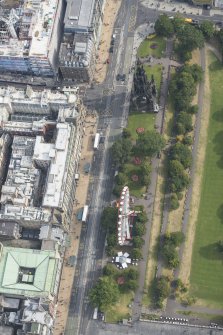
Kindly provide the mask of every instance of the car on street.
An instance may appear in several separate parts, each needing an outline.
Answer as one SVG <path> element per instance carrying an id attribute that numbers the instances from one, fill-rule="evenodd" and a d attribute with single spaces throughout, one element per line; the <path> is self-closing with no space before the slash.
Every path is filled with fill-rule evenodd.
<path id="1" fill-rule="evenodd" d="M 112 45 L 109 49 L 109 53 L 113 53 L 114 48 L 113 47 Z"/>
<path id="2" fill-rule="evenodd" d="M 121 75 L 119 74 L 117 74 L 116 79 L 118 82 L 121 78 Z"/>

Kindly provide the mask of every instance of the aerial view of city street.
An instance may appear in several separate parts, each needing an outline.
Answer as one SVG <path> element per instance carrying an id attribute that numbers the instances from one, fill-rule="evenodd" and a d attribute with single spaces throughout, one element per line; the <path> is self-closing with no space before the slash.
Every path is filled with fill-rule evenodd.
<path id="1" fill-rule="evenodd" d="M 5 0 L 0 0 L 0 335 L 114 335 L 118 334 L 159 335 L 215 335 L 223 333 L 223 71 L 223 0 Z"/>

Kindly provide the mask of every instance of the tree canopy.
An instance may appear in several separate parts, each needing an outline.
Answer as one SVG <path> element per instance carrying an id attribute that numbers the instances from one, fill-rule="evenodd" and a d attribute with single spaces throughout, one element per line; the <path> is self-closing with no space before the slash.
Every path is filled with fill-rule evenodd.
<path id="1" fill-rule="evenodd" d="M 189 177 L 185 171 L 183 166 L 179 161 L 175 160 L 170 160 L 169 165 L 168 172 L 169 176 L 170 190 L 173 192 L 180 192 L 186 188 L 189 184 L 190 179 L 189 178 Z"/>
<path id="2" fill-rule="evenodd" d="M 93 306 L 98 307 L 102 311 L 106 311 L 110 306 L 115 304 L 118 300 L 119 296 L 119 291 L 117 283 L 111 278 L 107 276 L 99 278 L 99 279 L 95 286 L 91 289 L 89 297 L 91 302 Z"/>
<path id="3" fill-rule="evenodd" d="M 154 299 L 154 303 L 157 308 L 162 308 L 163 306 L 163 300 L 167 298 L 169 296 L 170 292 L 170 285 L 169 280 L 166 276 L 162 276 L 156 279 L 155 278 L 154 289 L 154 294 L 155 292 L 153 299 Z"/>
<path id="4" fill-rule="evenodd" d="M 184 52 L 190 52 L 197 48 L 200 48 L 204 46 L 204 37 L 202 32 L 196 27 L 189 24 L 185 24 L 181 26 L 180 26 L 176 33 L 179 45 L 179 49 L 181 49 L 183 53 Z"/>
<path id="5" fill-rule="evenodd" d="M 173 160 L 178 160 L 183 166 L 186 169 L 190 167 L 192 162 L 192 154 L 190 149 L 185 145 L 179 142 L 178 141 L 171 149 L 170 154 L 170 158 Z"/>
<path id="6" fill-rule="evenodd" d="M 208 40 L 212 38 L 214 34 L 214 26 L 212 22 L 213 21 L 204 20 L 206 21 L 202 21 L 200 25 L 200 28 L 206 40 Z"/>
<path id="7" fill-rule="evenodd" d="M 170 88 L 170 92 L 171 94 L 174 98 L 174 105 L 177 111 L 180 111 L 187 110 L 193 98 L 193 97 L 196 93 L 196 84 L 192 74 L 187 71 L 182 71 L 180 72 L 175 74 L 172 80 L 171 81 Z"/>
<path id="8" fill-rule="evenodd" d="M 170 208 L 171 210 L 175 210 L 179 208 L 179 201 L 177 196 L 174 192 L 171 196 L 170 203 Z"/>
<path id="9" fill-rule="evenodd" d="M 142 257 L 142 253 L 140 249 L 138 248 L 133 248 L 131 252 L 131 257 L 134 259 L 141 259 Z"/>
<path id="10" fill-rule="evenodd" d="M 111 233 L 115 233 L 116 231 L 116 225 L 118 217 L 118 209 L 113 207 L 105 207 L 102 214 L 101 220 L 101 224 L 103 227 L 104 228 Z"/>
<path id="11" fill-rule="evenodd" d="M 154 28 L 157 35 L 163 36 L 165 37 L 169 37 L 173 35 L 174 33 L 174 28 L 173 24 L 171 20 L 166 14 L 161 14 L 157 20 L 156 20 Z"/>
<path id="12" fill-rule="evenodd" d="M 193 130 L 192 119 L 192 118 L 191 114 L 185 112 L 181 112 L 177 115 L 176 122 L 176 127 L 175 125 L 176 133 L 179 135 L 183 134 L 184 135 L 189 132 Z"/>
<path id="13" fill-rule="evenodd" d="M 145 242 L 140 236 L 134 236 L 132 239 L 132 241 L 134 248 L 141 248 Z"/>
<path id="14" fill-rule="evenodd" d="M 144 133 L 142 133 L 138 135 L 138 139 L 137 140 L 135 149 L 138 155 L 143 156 L 147 156 L 152 157 L 159 153 L 164 147 L 165 145 L 165 141 L 163 137 L 157 132 L 153 131 L 147 131 Z"/>
<path id="15" fill-rule="evenodd" d="M 120 165 L 121 165 L 127 162 L 130 156 L 132 148 L 132 144 L 130 139 L 128 138 L 122 138 L 120 139 L 119 139 L 113 144 L 111 149 L 112 151 L 112 157 L 115 164 Z"/>

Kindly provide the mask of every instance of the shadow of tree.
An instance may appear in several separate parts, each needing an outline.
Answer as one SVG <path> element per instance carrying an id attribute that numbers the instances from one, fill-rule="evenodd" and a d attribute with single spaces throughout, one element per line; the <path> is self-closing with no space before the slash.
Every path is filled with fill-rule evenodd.
<path id="1" fill-rule="evenodd" d="M 222 224 L 223 222 L 223 204 L 221 204 L 217 210 L 217 215 L 220 219 Z"/>
<path id="2" fill-rule="evenodd" d="M 223 122 L 223 109 L 220 110 L 215 112 L 212 116 L 213 119 L 218 122 Z"/>
<path id="3" fill-rule="evenodd" d="M 213 71 L 217 71 L 223 68 L 222 67 L 221 61 L 220 63 L 217 59 L 216 61 L 211 63 L 209 66 L 209 70 L 215 72 Z"/>
<path id="4" fill-rule="evenodd" d="M 217 162 L 217 166 L 222 169 L 223 167 L 223 144 L 222 146 L 223 140 L 223 131 L 219 131 L 216 135 L 213 140 L 214 146 L 214 151 L 218 156 L 219 154 L 220 158 Z"/>
<path id="5" fill-rule="evenodd" d="M 210 244 L 206 246 L 202 247 L 199 249 L 199 253 L 202 257 L 207 259 L 210 260 L 222 260 L 223 263 L 223 254 L 220 252 L 219 251 L 217 241 L 216 243 Z"/>

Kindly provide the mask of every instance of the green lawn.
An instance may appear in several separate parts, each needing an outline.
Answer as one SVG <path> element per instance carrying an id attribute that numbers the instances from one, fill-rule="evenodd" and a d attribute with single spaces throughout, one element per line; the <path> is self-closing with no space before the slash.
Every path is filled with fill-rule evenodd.
<path id="1" fill-rule="evenodd" d="M 136 140 L 137 138 L 136 128 L 142 127 L 146 129 L 144 130 L 152 130 L 154 129 L 154 125 L 155 119 L 156 114 L 152 113 L 131 113 L 129 116 L 128 121 L 128 125 L 127 129 L 131 132 L 131 138 L 132 140 Z"/>
<path id="2" fill-rule="evenodd" d="M 131 303 L 134 296 L 134 293 L 132 292 L 129 293 L 123 294 L 120 294 L 120 298 L 118 302 L 118 303 L 111 307 L 109 309 L 106 313 L 106 322 L 111 323 L 115 323 L 123 319 L 124 318 L 129 318 L 131 313 L 131 309 L 128 307 Z"/>
<path id="3" fill-rule="evenodd" d="M 144 194 L 146 190 L 146 187 L 141 185 L 140 180 L 140 174 L 139 169 L 140 171 L 140 166 L 135 165 L 135 164 L 130 162 L 130 163 L 125 164 L 124 167 L 125 174 L 127 175 L 128 179 L 128 180 L 127 184 L 130 190 L 131 195 L 136 197 L 138 198 L 142 197 L 142 194 Z M 139 181 L 134 182 L 133 180 L 132 182 L 131 176 L 135 174 L 139 176 Z"/>
<path id="4" fill-rule="evenodd" d="M 158 93 L 160 93 L 161 80 L 162 74 L 162 65 L 157 64 L 152 66 L 146 65 L 144 65 L 144 67 L 148 80 L 151 80 L 151 76 L 153 75 L 155 80 L 157 91 L 158 89 Z"/>
<path id="5" fill-rule="evenodd" d="M 216 246 L 216 242 L 223 239 L 223 92 L 223 68 L 214 55 L 210 53 L 210 65 L 211 105 L 211 111 L 208 132 L 208 139 L 202 184 L 200 205 L 196 229 L 192 261 L 191 278 L 191 293 L 197 297 L 206 301 L 210 305 L 223 308 L 223 255 L 218 252 Z"/>
<path id="6" fill-rule="evenodd" d="M 155 36 L 151 39 L 145 39 L 141 44 L 139 47 L 138 51 L 138 55 L 140 58 L 144 58 L 150 56 L 156 57 L 157 58 L 161 58 L 162 56 L 163 50 L 164 52 L 166 45 L 166 41 L 162 38 L 164 37 Z M 157 48 L 152 50 L 151 45 L 156 44 L 157 46 Z"/>

